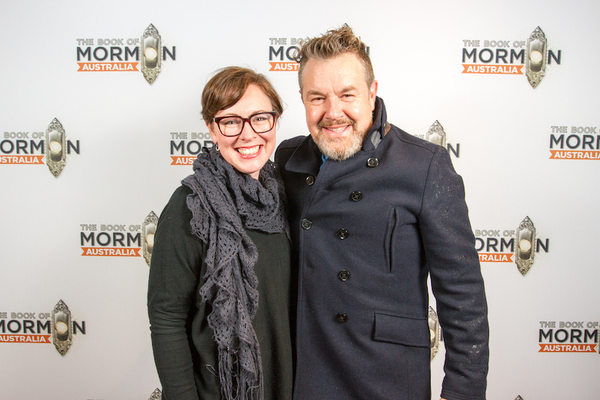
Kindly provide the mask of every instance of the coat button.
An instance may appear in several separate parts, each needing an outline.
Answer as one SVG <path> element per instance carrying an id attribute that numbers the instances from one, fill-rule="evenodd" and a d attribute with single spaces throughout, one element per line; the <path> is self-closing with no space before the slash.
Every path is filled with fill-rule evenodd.
<path id="1" fill-rule="evenodd" d="M 348 321 L 348 317 L 347 314 L 343 313 L 340 313 L 336 315 L 336 320 L 340 323 L 346 323 Z"/>
<path id="2" fill-rule="evenodd" d="M 301 223 L 302 228 L 306 230 L 310 229 L 312 227 L 312 223 L 311 221 L 307 219 L 303 219 Z"/>
<path id="3" fill-rule="evenodd" d="M 315 177 L 311 175 L 310 175 L 306 177 L 306 183 L 308 186 L 312 186 L 313 185 L 315 181 Z"/>
<path id="4" fill-rule="evenodd" d="M 350 277 L 350 272 L 346 270 L 341 270 L 338 274 L 339 279 L 344 282 L 346 282 Z"/>
<path id="5" fill-rule="evenodd" d="M 362 193 L 359 191 L 353 191 L 350 196 L 351 200 L 357 202 L 361 200 L 362 198 Z"/>
<path id="6" fill-rule="evenodd" d="M 345 229 L 343 228 L 338 230 L 338 235 L 341 240 L 342 240 L 346 239 L 349 235 L 349 232 Z"/>
<path id="7" fill-rule="evenodd" d="M 378 158 L 369 158 L 367 161 L 367 166 L 371 168 L 377 167 L 379 164 L 379 162 Z"/>

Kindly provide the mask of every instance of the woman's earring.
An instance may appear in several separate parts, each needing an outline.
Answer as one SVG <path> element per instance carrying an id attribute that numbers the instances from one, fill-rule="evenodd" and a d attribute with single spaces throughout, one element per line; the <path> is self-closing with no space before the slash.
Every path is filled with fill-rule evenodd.
<path id="1" fill-rule="evenodd" d="M 216 151 L 220 151 L 220 149 L 218 143 L 216 143 L 215 146 Z"/>

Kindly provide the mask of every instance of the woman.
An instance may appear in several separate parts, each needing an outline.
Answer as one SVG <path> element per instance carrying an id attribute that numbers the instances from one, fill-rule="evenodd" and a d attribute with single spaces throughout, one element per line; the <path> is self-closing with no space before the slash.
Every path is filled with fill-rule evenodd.
<path id="1" fill-rule="evenodd" d="M 175 191 L 162 213 L 157 228 L 149 279 L 148 306 L 155 363 L 162 384 L 163 400 L 207 399 L 291 399 L 292 383 L 291 317 L 292 313 L 292 275 L 290 269 L 290 247 L 283 203 L 283 185 L 269 158 L 275 148 L 277 119 L 283 110 L 279 96 L 264 76 L 244 68 L 230 67 L 222 70 L 209 80 L 202 94 L 202 114 L 214 144 L 210 150 L 200 153 L 194 163 L 194 173 L 182 181 L 182 186 Z"/>

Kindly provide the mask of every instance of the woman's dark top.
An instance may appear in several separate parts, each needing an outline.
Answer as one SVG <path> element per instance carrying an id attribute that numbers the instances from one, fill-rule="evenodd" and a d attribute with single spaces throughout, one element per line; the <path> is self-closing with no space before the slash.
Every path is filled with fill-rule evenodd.
<path id="1" fill-rule="evenodd" d="M 174 193 L 160 216 L 157 228 L 150 270 L 148 296 L 148 308 L 154 357 L 162 387 L 163 400 L 221 400 L 217 358 L 217 347 L 206 318 L 211 312 L 211 304 L 201 303 L 199 290 L 203 283 L 206 266 L 204 259 L 207 246 L 191 232 L 190 222 L 192 215 L 186 204 L 186 196 L 192 192 L 188 187 L 181 186 Z M 270 234 L 249 230 L 245 230 L 258 249 L 259 256 L 254 268 L 259 284 L 259 308 L 252 323 L 259 342 L 264 378 L 264 400 L 288 400 L 292 398 L 293 373 L 292 342 L 293 307 L 295 303 L 293 282 L 295 278 L 290 271 L 290 244 L 285 232 Z"/>

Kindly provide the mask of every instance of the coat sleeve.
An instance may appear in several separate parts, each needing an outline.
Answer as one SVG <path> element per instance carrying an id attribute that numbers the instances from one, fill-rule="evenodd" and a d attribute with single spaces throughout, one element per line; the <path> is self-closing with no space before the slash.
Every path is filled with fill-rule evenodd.
<path id="1" fill-rule="evenodd" d="M 186 189 L 178 188 L 161 214 L 157 227 L 149 277 L 148 294 L 148 310 L 155 363 L 162 386 L 163 399 L 186 400 L 199 400 L 195 381 L 189 329 L 191 325 L 202 259 L 203 247 L 199 239 L 192 235 L 189 223 L 191 214 L 186 205 Z"/>
<path id="2" fill-rule="evenodd" d="M 485 400 L 486 382 L 488 367 L 488 330 L 487 305 L 478 256 L 465 202 L 463 179 L 455 172 L 447 152 L 441 146 L 433 155 L 423 196 L 423 202 L 419 220 L 433 292 L 436 299 L 438 317 L 442 328 L 446 351 L 444 370 L 445 376 L 442 387 L 442 397 L 449 400 Z"/>

